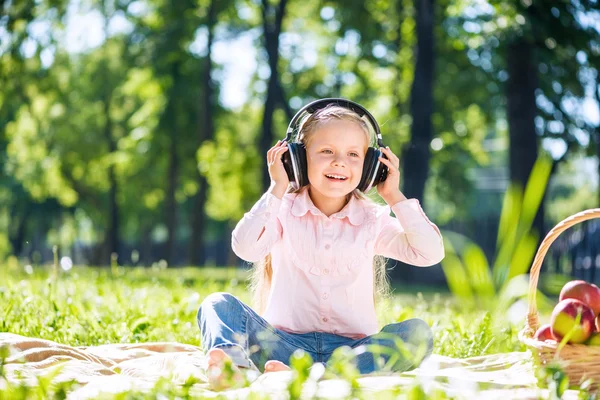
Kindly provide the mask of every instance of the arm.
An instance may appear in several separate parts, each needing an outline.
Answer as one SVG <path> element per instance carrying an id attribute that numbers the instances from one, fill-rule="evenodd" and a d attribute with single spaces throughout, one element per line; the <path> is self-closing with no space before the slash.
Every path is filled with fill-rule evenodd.
<path id="1" fill-rule="evenodd" d="M 281 238 L 282 230 L 278 215 L 282 200 L 278 195 L 284 196 L 279 189 L 272 187 L 255 204 L 249 212 L 245 213 L 243 218 L 239 221 L 232 233 L 232 249 L 238 257 L 249 262 L 256 262 L 264 258 L 270 252 L 273 245 Z"/>
<path id="2" fill-rule="evenodd" d="M 400 162 L 397 156 L 387 147 L 380 147 L 381 152 L 386 156 L 378 159 L 389 168 L 387 179 L 377 185 L 378 192 L 394 212 L 396 218 L 390 217 L 389 212 L 382 216 L 383 220 L 375 245 L 375 252 L 381 255 L 418 266 L 430 266 L 440 262 L 444 257 L 444 248 L 442 238 L 439 230 L 425 215 L 417 199 L 407 199 L 399 189 L 400 174 L 399 169 Z"/>
<path id="3" fill-rule="evenodd" d="M 429 266 L 439 263 L 444 257 L 444 248 L 441 234 L 436 225 L 430 222 L 424 213 L 417 199 L 410 199 L 397 202 L 391 207 L 396 217 L 383 214 L 381 226 L 375 245 L 375 253 L 417 266 Z"/>

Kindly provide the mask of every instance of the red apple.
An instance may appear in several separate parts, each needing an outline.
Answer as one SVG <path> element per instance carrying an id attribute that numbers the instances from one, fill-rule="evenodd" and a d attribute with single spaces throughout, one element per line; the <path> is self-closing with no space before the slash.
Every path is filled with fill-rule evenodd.
<path id="1" fill-rule="evenodd" d="M 571 343 L 583 343 L 590 337 L 594 329 L 595 317 L 591 308 L 581 301 L 574 299 L 566 299 L 559 302 L 553 310 L 551 321 L 552 331 L 557 335 L 564 337 L 573 329 L 569 341 Z M 580 314 L 580 319 L 578 324 L 575 322 Z"/>
<path id="2" fill-rule="evenodd" d="M 557 341 L 557 338 L 552 331 L 550 324 L 544 324 L 538 329 L 534 335 L 534 338 L 541 341 L 549 340 L 553 340 Z"/>
<path id="3" fill-rule="evenodd" d="M 594 284 L 586 282 L 582 280 L 573 280 L 565 284 L 560 292 L 559 301 L 570 298 L 579 300 L 588 305 L 593 310 L 595 315 L 600 314 L 600 288 Z"/>
<path id="4" fill-rule="evenodd" d="M 596 333 L 593 333 L 590 337 L 586 344 L 592 346 L 600 346 L 600 334 Z"/>

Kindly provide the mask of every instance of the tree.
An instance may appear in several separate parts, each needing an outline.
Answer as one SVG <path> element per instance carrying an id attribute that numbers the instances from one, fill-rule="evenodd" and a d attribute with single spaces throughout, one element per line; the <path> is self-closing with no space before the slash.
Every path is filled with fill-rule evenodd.
<path id="1" fill-rule="evenodd" d="M 430 143 L 433 135 L 432 128 L 433 98 L 434 44 L 434 0 L 417 0 L 415 3 L 417 40 L 415 73 L 411 91 L 411 113 L 413 122 L 411 128 L 410 142 L 404 151 L 403 162 L 403 192 L 409 198 L 416 198 L 423 201 L 424 191 L 429 169 L 430 149 Z"/>
<path id="2" fill-rule="evenodd" d="M 46 73 L 40 58 L 44 46 L 51 47 L 57 43 L 54 35 L 48 35 L 43 38 L 34 37 L 29 29 L 32 22 L 47 21 L 54 23 L 64 16 L 66 9 L 66 1 L 42 2 L 25 1 L 16 5 L 9 2 L 0 2 L 0 27 L 6 32 L 0 39 L 3 50 L 0 54 L 0 85 L 2 89 L 0 96 L 0 169 L 2 177 L 0 184 L 1 211 L 5 216 L 0 230 L 8 235 L 0 234 L 0 259 L 4 258 L 11 250 L 15 254 L 20 255 L 24 248 L 26 239 L 36 221 L 31 220 L 34 215 L 40 223 L 42 218 L 51 220 L 57 217 L 63 210 L 53 202 L 39 202 L 25 189 L 20 181 L 14 177 L 7 153 L 10 141 L 6 134 L 7 126 L 16 119 L 22 104 L 30 105 L 34 99 L 26 89 L 27 81 L 45 79 Z M 34 48 L 33 54 L 28 54 L 31 50 L 25 51 L 25 44 L 28 49 Z M 40 216 L 37 212 L 40 208 L 45 210 Z"/>
<path id="3" fill-rule="evenodd" d="M 568 106 L 582 97 L 585 83 L 582 79 L 588 57 L 596 52 L 599 35 L 598 31 L 584 22 L 587 16 L 597 15 L 595 2 L 562 3 L 508 2 L 493 1 L 488 5 L 477 7 L 463 2 L 453 8 L 453 14 L 458 17 L 454 34 L 469 44 L 471 57 L 497 82 L 505 87 L 507 106 L 506 117 L 510 131 L 509 165 L 511 180 L 522 187 L 523 183 L 529 176 L 542 141 L 547 139 L 563 141 L 567 150 L 563 154 L 555 156 L 555 164 L 564 161 L 580 144 L 576 138 L 586 126 L 576 108 Z M 545 232 L 542 205 L 533 225 L 539 235 Z"/>
<path id="4" fill-rule="evenodd" d="M 214 135 L 214 121 L 213 117 L 214 109 L 214 83 L 211 76 L 212 68 L 212 50 L 214 38 L 214 30 L 216 23 L 216 0 L 209 0 L 206 27 L 208 36 L 207 43 L 207 53 L 205 57 L 205 64 L 202 70 L 202 100 L 198 112 L 198 148 L 206 141 L 212 139 Z M 198 172 L 197 178 L 198 192 L 192 199 L 194 206 L 192 211 L 190 244 L 188 257 L 191 264 L 196 265 L 201 265 L 201 254 L 197 249 L 201 249 L 205 242 L 204 238 L 206 219 L 205 207 L 208 196 L 208 183 L 204 175 Z"/>
<path id="5" fill-rule="evenodd" d="M 287 0 L 280 0 L 276 6 L 271 4 L 268 0 L 262 0 L 261 5 L 261 10 L 265 49 L 267 53 L 270 74 L 267 86 L 267 91 L 263 116 L 262 121 L 262 134 L 259 141 L 259 145 L 260 153 L 266 155 L 267 151 L 273 144 L 273 115 L 277 106 L 282 106 L 289 120 L 293 115 L 285 97 L 279 78 L 279 44 L 282 25 L 286 10 Z M 264 165 L 262 175 L 263 189 L 266 191 L 270 184 L 270 179 L 267 167 Z"/>

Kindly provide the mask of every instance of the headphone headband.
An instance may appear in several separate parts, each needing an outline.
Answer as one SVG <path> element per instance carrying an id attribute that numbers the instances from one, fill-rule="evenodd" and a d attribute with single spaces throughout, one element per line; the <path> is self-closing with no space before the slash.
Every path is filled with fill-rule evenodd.
<path id="1" fill-rule="evenodd" d="M 305 112 L 312 114 L 316 111 L 324 108 L 331 104 L 334 104 L 351 110 L 357 113 L 360 117 L 367 116 L 368 119 L 375 132 L 378 147 L 385 147 L 383 143 L 382 137 L 378 123 L 369 111 L 358 103 L 342 98 L 325 98 L 323 99 L 316 100 L 306 105 L 297 112 L 289 123 L 284 141 L 289 142 L 298 121 L 302 117 Z"/>

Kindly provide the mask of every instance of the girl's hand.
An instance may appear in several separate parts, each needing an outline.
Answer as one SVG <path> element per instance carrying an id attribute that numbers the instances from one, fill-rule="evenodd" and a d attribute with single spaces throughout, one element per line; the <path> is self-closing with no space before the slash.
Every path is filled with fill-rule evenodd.
<path id="1" fill-rule="evenodd" d="M 386 179 L 384 182 L 380 182 L 377 186 L 377 190 L 380 196 L 385 200 L 387 204 L 391 206 L 401 201 L 406 200 L 406 197 L 401 192 L 399 188 L 400 176 L 399 168 L 400 162 L 398 157 L 387 147 L 381 147 L 380 151 L 387 156 L 387 159 L 379 156 L 379 161 L 385 164 L 388 168 L 388 174 Z"/>
<path id="2" fill-rule="evenodd" d="M 270 177 L 272 185 L 274 184 L 275 186 L 287 189 L 289 183 L 289 179 L 285 170 L 282 159 L 283 153 L 288 151 L 287 142 L 282 142 L 280 139 L 267 153 L 268 170 Z"/>

